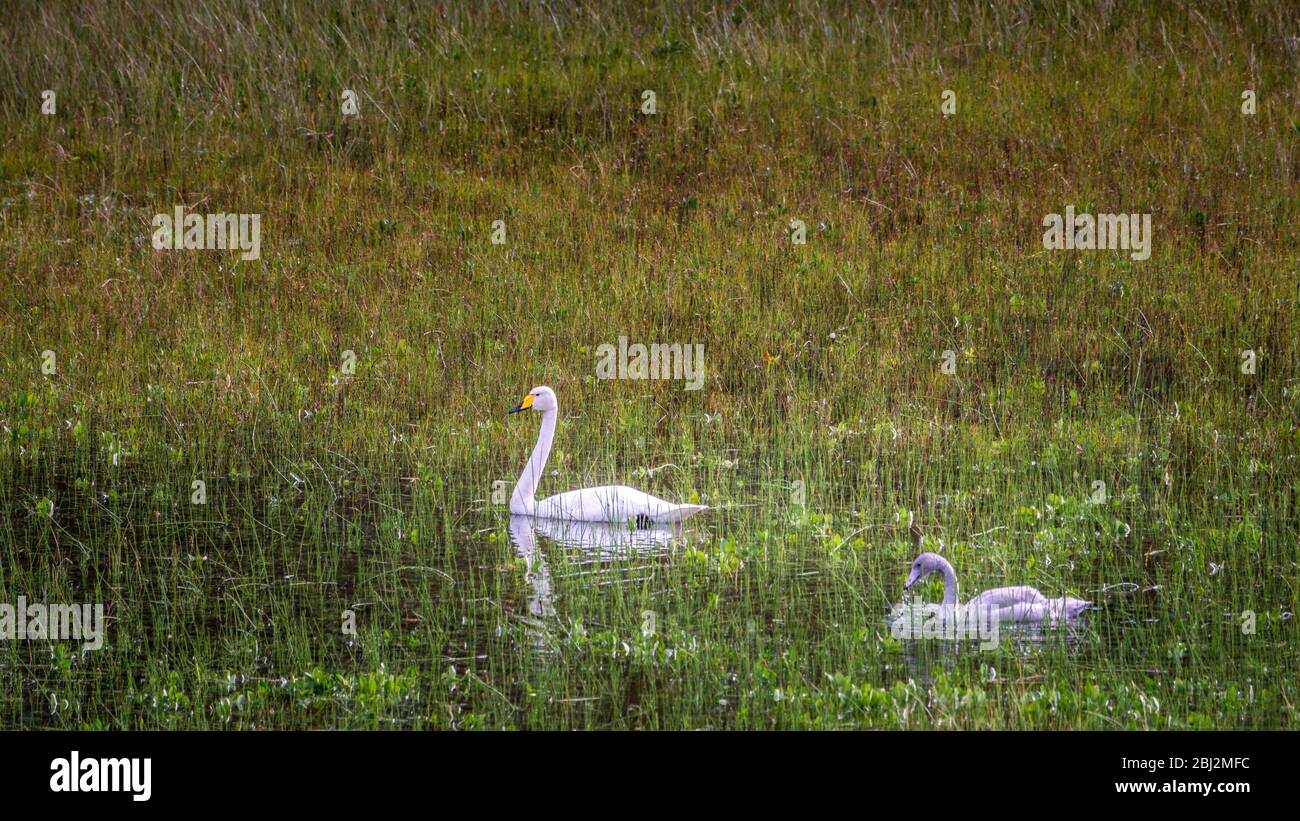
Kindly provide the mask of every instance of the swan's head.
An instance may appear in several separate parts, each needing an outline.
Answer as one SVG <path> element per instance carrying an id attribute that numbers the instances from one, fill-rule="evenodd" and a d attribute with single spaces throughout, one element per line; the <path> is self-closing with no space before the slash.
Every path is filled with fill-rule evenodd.
<path id="1" fill-rule="evenodd" d="M 909 589 L 932 573 L 942 570 L 948 563 L 944 558 L 934 552 L 926 552 L 919 555 L 912 564 L 910 574 L 904 586 L 905 590 Z"/>
<path id="2" fill-rule="evenodd" d="M 558 400 L 553 390 L 546 386 L 538 386 L 531 390 L 516 407 L 509 412 L 514 413 L 527 410 L 554 411 L 558 409 Z"/>

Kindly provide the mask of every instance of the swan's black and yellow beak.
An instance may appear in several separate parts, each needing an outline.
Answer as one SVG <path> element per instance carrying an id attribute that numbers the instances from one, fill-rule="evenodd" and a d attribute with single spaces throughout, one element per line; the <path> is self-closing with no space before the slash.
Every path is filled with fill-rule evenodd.
<path id="1" fill-rule="evenodd" d="M 522 411 L 531 409 L 534 401 L 534 395 L 530 393 L 524 397 L 522 401 L 508 413 L 516 413 Z"/>

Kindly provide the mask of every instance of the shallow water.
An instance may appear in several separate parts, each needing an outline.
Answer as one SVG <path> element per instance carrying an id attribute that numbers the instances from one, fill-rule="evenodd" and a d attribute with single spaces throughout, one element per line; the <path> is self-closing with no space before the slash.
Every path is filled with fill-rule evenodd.
<path id="1" fill-rule="evenodd" d="M 516 518 L 469 489 L 419 479 L 359 482 L 356 470 L 214 481 L 207 506 L 176 503 L 128 464 L 75 486 L 59 483 L 78 467 L 28 474 L 5 496 L 11 511 L 20 508 L 16 486 L 60 500 L 53 519 L 15 514 L 4 547 L 5 593 L 58 601 L 104 601 L 108 612 L 108 646 L 86 654 L 70 642 L 0 644 L 1 714 L 4 726 L 253 727 L 1031 727 L 1287 726 L 1297 664 L 1284 588 L 1255 590 L 1256 633 L 1242 633 L 1236 594 L 1203 587 L 1169 593 L 1179 579 L 1141 553 L 1129 559 L 1104 543 L 1105 522 L 1082 520 L 1091 539 L 1061 553 L 1027 547 L 1022 526 L 985 519 L 971 542 L 944 526 L 944 551 L 955 563 L 965 590 L 1021 583 L 1098 602 L 1081 623 L 1067 630 L 1009 629 L 989 648 L 972 641 L 894 639 L 888 621 L 918 544 L 905 515 L 786 504 L 750 505 L 743 498 L 777 499 L 757 477 L 738 484 L 737 504 L 722 502 L 680 526 L 649 529 Z M 919 596 L 936 603 L 943 592 L 937 580 L 919 585 Z M 942 523 L 949 504 L 915 512 Z"/>

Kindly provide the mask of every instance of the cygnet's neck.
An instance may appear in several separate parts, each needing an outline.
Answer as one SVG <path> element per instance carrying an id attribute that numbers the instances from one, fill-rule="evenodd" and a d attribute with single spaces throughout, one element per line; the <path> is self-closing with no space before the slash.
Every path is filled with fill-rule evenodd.
<path id="1" fill-rule="evenodd" d="M 948 561 L 942 557 L 938 557 L 940 566 L 940 571 L 943 577 L 945 590 L 943 604 L 946 607 L 956 607 L 958 603 L 958 584 L 956 574 L 954 569 Z"/>

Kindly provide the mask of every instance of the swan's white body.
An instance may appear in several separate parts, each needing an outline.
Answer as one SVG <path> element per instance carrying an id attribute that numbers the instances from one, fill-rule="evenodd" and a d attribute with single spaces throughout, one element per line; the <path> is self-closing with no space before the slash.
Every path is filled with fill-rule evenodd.
<path id="1" fill-rule="evenodd" d="M 1051 624 L 1074 621 L 1091 605 L 1090 601 L 1067 597 L 1047 598 L 1035 588 L 1027 586 L 1002 587 L 983 591 L 964 604 L 959 603 L 955 570 L 947 560 L 935 553 L 927 552 L 920 555 L 914 562 L 904 589 L 908 589 L 932 573 L 938 572 L 943 575 L 945 591 L 943 603 L 935 611 L 933 605 L 927 607 L 928 612 L 937 612 L 940 618 L 975 627 L 981 622 Z"/>
<path id="2" fill-rule="evenodd" d="M 541 386 L 533 389 L 513 411 L 536 410 L 542 413 L 542 421 L 537 442 L 511 495 L 510 514 L 550 519 L 602 522 L 625 522 L 631 520 L 640 525 L 681 521 L 708 507 L 703 505 L 675 504 L 627 486 L 615 485 L 581 489 L 558 494 L 539 501 L 534 500 L 535 490 L 544 470 L 552 446 L 558 411 L 558 400 L 550 387 Z"/>

